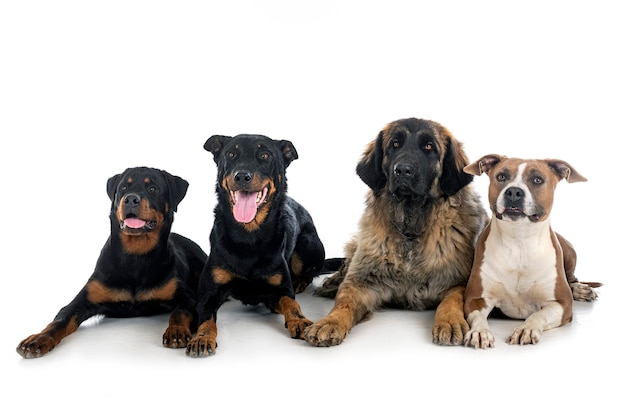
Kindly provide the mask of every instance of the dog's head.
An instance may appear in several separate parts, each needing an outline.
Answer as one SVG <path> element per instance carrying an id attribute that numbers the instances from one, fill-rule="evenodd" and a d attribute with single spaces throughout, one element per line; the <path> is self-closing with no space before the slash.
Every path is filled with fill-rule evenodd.
<path id="1" fill-rule="evenodd" d="M 453 195 L 472 181 L 472 176 L 463 172 L 463 167 L 468 164 L 467 157 L 460 142 L 443 126 L 433 121 L 413 118 L 399 120 L 389 123 L 367 147 L 357 167 L 357 173 L 364 182 L 377 193 L 385 191 L 400 200 L 425 200 L 431 198 Z"/>
<path id="2" fill-rule="evenodd" d="M 113 229 L 119 231 L 123 245 L 128 253 L 139 254 L 144 254 L 152 250 L 162 236 L 167 236 L 171 228 L 175 211 L 187 192 L 188 182 L 165 171 L 147 167 L 136 167 L 126 169 L 123 173 L 112 176 L 107 182 L 107 193 L 112 202 L 110 215 Z"/>
<path id="3" fill-rule="evenodd" d="M 465 171 L 476 176 L 486 173 L 490 179 L 488 198 L 492 212 L 497 219 L 513 221 L 524 220 L 531 222 L 539 222 L 548 219 L 552 208 L 555 190 L 558 182 L 564 179 L 570 183 L 586 181 L 587 179 L 581 175 L 569 164 L 563 160 L 553 159 L 546 159 L 542 160 L 513 158 L 495 154 L 490 154 L 465 167 Z"/>
<path id="4" fill-rule="evenodd" d="M 220 198 L 230 204 L 232 217 L 249 231 L 256 230 L 265 220 L 273 202 L 286 192 L 287 186 L 285 171 L 289 164 L 298 157 L 296 150 L 292 143 L 286 140 L 274 140 L 266 136 L 242 134 L 233 137 L 218 135 L 211 136 L 204 144 L 205 149 L 213 154 L 218 173 L 216 190 Z"/>

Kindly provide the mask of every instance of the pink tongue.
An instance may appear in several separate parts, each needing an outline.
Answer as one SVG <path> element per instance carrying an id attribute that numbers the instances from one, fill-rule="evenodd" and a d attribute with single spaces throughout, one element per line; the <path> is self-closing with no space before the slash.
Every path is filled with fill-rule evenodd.
<path id="1" fill-rule="evenodd" d="M 247 223 L 251 222 L 254 218 L 256 214 L 257 206 L 256 204 L 257 192 L 251 192 L 237 191 L 237 201 L 233 209 L 233 215 L 237 221 L 243 223 Z"/>
<path id="2" fill-rule="evenodd" d="M 140 219 L 136 218 L 128 218 L 124 220 L 125 227 L 126 226 L 132 228 L 143 228 L 146 223 L 146 222 Z"/>

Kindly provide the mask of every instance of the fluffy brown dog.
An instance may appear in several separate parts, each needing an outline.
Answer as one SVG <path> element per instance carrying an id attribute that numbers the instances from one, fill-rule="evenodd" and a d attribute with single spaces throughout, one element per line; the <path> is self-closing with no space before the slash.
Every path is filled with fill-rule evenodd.
<path id="1" fill-rule="evenodd" d="M 322 296 L 335 297 L 335 304 L 328 315 L 305 329 L 305 340 L 313 346 L 328 346 L 341 344 L 351 328 L 377 309 L 388 306 L 417 310 L 437 309 L 432 333 L 434 342 L 443 345 L 460 345 L 469 328 L 463 313 L 463 293 L 471 269 L 476 239 L 487 222 L 487 214 L 478 195 L 470 184 L 474 177 L 462 171 L 469 162 L 461 144 L 445 127 L 433 121 L 411 118 L 394 121 L 387 125 L 367 147 L 356 169 L 358 175 L 371 189 L 368 194 L 358 233 L 347 245 L 342 268 L 327 279 L 315 293 Z"/>

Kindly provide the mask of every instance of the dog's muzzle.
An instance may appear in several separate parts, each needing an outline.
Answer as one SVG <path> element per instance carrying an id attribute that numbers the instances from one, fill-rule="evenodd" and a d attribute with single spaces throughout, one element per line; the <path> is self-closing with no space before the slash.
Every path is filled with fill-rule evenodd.
<path id="1" fill-rule="evenodd" d="M 495 215 L 497 219 L 501 219 L 505 216 L 514 221 L 527 217 L 531 222 L 535 222 L 539 221 L 543 213 L 542 211 L 532 214 L 526 214 L 525 202 L 526 194 L 523 189 L 516 187 L 509 187 L 503 192 L 502 208 L 498 210 L 499 205 L 496 205 Z"/>

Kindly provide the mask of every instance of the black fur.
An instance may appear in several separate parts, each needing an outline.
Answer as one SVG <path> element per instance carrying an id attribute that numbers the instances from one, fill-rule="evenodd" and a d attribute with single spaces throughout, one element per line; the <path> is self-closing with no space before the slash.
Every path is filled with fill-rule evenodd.
<path id="1" fill-rule="evenodd" d="M 118 317 L 145 316 L 171 312 L 169 326 L 163 336 L 163 344 L 168 347 L 179 348 L 185 347 L 197 324 L 195 313 L 196 292 L 199 276 L 207 256 L 199 246 L 183 236 L 170 232 L 177 207 L 187 192 L 188 182 L 165 171 L 146 167 L 129 168 L 107 180 L 107 192 L 111 200 L 110 222 L 111 232 L 96 263 L 94 271 L 85 285 L 71 302 L 60 310 L 54 319 L 41 333 L 30 336 L 18 345 L 17 352 L 25 358 L 40 357 L 54 348 L 62 339 L 75 331 L 82 322 L 95 315 Z"/>
<path id="2" fill-rule="evenodd" d="M 291 142 L 284 140 L 274 140 L 262 135 L 239 135 L 232 137 L 217 135 L 206 140 L 204 148 L 213 154 L 217 169 L 216 195 L 218 201 L 214 211 L 214 224 L 210 235 L 211 251 L 200 281 L 198 306 L 199 320 L 198 336 L 189 343 L 186 353 L 193 358 L 215 354 L 217 333 L 216 318 L 218 309 L 230 296 L 248 305 L 264 304 L 269 310 L 285 315 L 285 324 L 293 338 L 299 338 L 304 327 L 311 323 L 304 316 L 295 300 L 295 294 L 303 291 L 312 280 L 323 271 L 325 252 L 311 217 L 305 208 L 287 195 L 286 169 L 291 162 L 298 158 L 297 151 Z"/>

